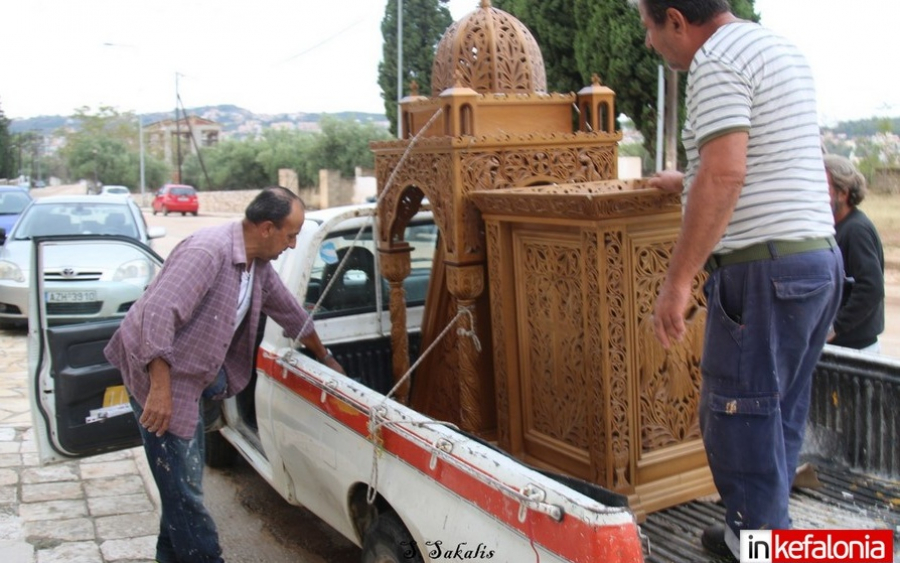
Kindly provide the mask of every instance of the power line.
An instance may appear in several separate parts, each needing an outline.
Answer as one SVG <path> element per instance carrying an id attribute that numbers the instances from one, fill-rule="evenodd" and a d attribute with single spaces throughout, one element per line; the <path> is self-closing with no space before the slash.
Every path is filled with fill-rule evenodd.
<path id="1" fill-rule="evenodd" d="M 306 49 L 280 62 L 279 64 L 285 64 L 306 54 L 337 38 L 338 37 L 364 21 L 369 18 L 368 16 L 360 19 L 321 41 Z"/>

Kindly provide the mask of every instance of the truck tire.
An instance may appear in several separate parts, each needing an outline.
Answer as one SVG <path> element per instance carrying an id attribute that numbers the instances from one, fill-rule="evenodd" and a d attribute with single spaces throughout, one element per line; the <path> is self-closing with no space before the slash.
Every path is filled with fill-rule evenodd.
<path id="1" fill-rule="evenodd" d="M 423 563 L 423 558 L 411 535 L 395 512 L 381 512 L 366 532 L 363 543 L 361 562 L 366 563 Z"/>
<path id="2" fill-rule="evenodd" d="M 227 440 L 217 431 L 205 433 L 205 447 L 204 458 L 205 462 L 208 467 L 217 469 L 230 467 L 234 465 L 237 456 L 237 452 L 233 445 Z"/>

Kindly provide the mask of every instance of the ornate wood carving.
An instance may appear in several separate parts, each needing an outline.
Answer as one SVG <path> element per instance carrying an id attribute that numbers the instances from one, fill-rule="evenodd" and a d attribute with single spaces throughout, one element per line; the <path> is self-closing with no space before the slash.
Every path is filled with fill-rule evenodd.
<path id="1" fill-rule="evenodd" d="M 654 336 L 651 319 L 652 307 L 661 286 L 674 243 L 668 240 L 665 244 L 643 244 L 635 247 L 635 303 L 638 307 L 639 375 L 639 406 L 642 450 L 647 452 L 701 438 L 697 409 L 701 380 L 700 365 L 706 312 L 701 283 L 703 277 L 698 277 L 695 281 L 687 334 L 682 345 L 664 350 Z M 683 367 L 677 371 L 670 368 L 672 364 Z"/>
<path id="2" fill-rule="evenodd" d="M 448 290 L 459 299 L 466 300 L 471 300 L 477 298 L 484 290 L 484 270 L 482 266 L 478 265 L 471 265 L 466 267 L 454 266 L 450 266 L 447 271 Z"/>
<path id="3" fill-rule="evenodd" d="M 546 73 L 540 48 L 529 30 L 518 20 L 506 12 L 491 7 L 488 1 L 482 8 L 474 11 L 450 26 L 445 33 L 436 50 L 432 72 L 432 93 L 436 94 L 455 85 L 468 87 L 480 92 L 533 92 L 546 90 Z"/>
<path id="4" fill-rule="evenodd" d="M 590 389 L 586 391 L 591 398 L 591 425 L 587 428 L 590 435 L 589 451 L 591 470 L 588 479 L 596 483 L 608 483 L 612 464 L 607 454 L 609 447 L 609 437 L 613 422 L 610 408 L 611 400 L 610 372 L 605 360 L 605 349 L 602 330 L 606 300 L 603 290 L 604 284 L 601 280 L 599 267 L 590 267 L 590 265 L 600 265 L 602 247 L 599 243 L 600 238 L 597 232 L 593 230 L 582 232 L 582 244 L 584 257 L 585 301 L 585 318 L 584 325 L 587 338 L 585 354 L 586 362 L 585 369 L 593 376 Z"/>
<path id="5" fill-rule="evenodd" d="M 523 323 L 527 345 L 523 359 L 529 373 L 528 388 L 523 389 L 525 406 L 533 415 L 525 432 L 541 434 L 542 438 L 588 450 L 588 402 L 582 399 L 586 390 L 593 387 L 584 368 L 584 344 L 583 321 L 584 296 L 581 264 L 583 260 L 580 240 L 571 238 L 565 240 L 524 237 L 518 239 L 516 249 L 521 255 L 521 270 L 517 280 L 521 297 L 519 316 Z"/>
<path id="6" fill-rule="evenodd" d="M 627 336 L 628 311 L 627 287 L 630 277 L 625 266 L 626 257 L 623 247 L 623 232 L 616 230 L 611 230 L 601 234 L 604 243 L 605 271 L 603 292 L 606 297 L 606 311 L 604 327 L 606 359 L 610 376 L 610 407 L 612 415 L 612 425 L 610 435 L 611 455 L 614 463 L 612 479 L 612 486 L 615 490 L 624 491 L 630 489 L 633 483 L 630 451 L 632 440 L 632 434 L 629 422 L 630 399 L 627 379 L 628 367 L 627 351 L 629 343 Z"/>
<path id="7" fill-rule="evenodd" d="M 520 454 L 520 447 L 511 443 L 510 429 L 511 421 L 509 394 L 510 387 L 508 371 L 509 367 L 507 357 L 507 342 L 514 337 L 507 334 L 502 312 L 507 307 L 506 294 L 501 282 L 504 278 L 501 274 L 502 255 L 501 228 L 497 223 L 491 223 L 486 226 L 486 234 L 488 258 L 489 297 L 490 295 L 493 346 L 496 351 L 493 366 L 496 397 L 498 444 L 506 451 Z"/>
<path id="8" fill-rule="evenodd" d="M 713 491 L 700 441 L 696 414 L 699 397 L 699 355 L 705 309 L 702 294 L 703 275 L 695 280 L 689 335 L 685 341 L 664 352 L 652 333 L 650 318 L 680 224 L 680 205 L 677 199 L 644 187 L 643 182 L 605 182 L 474 192 L 471 197 L 485 213 L 494 326 L 517 327 L 495 340 L 495 366 L 505 366 L 497 380 L 501 445 L 529 462 L 588 479 L 629 496 L 638 516 Z"/>
<path id="9" fill-rule="evenodd" d="M 713 491 L 696 424 L 700 327 L 704 314 L 700 279 L 695 284 L 694 320 L 686 343 L 663 352 L 651 334 L 649 318 L 680 222 L 680 198 L 649 189 L 643 181 L 617 181 L 617 144 L 622 134 L 614 132 L 614 93 L 597 81 L 577 94 L 546 93 L 543 60 L 531 34 L 512 16 L 490 7 L 490 0 L 481 0 L 481 7 L 449 28 L 436 52 L 431 99 L 413 95 L 401 101 L 402 139 L 374 143 L 379 199 L 378 246 L 384 252 L 401 243 L 405 225 L 427 197 L 442 236 L 423 320 L 423 349 L 435 346 L 420 366 L 411 400 L 415 407 L 488 438 L 495 430 L 501 447 L 528 462 L 587 479 L 628 495 L 637 516 Z M 461 309 L 473 313 L 462 321 L 463 334 L 443 330 Z M 392 293 L 392 323 L 405 322 L 405 311 L 395 310 Z M 464 331 L 477 333 L 481 352 Z"/>

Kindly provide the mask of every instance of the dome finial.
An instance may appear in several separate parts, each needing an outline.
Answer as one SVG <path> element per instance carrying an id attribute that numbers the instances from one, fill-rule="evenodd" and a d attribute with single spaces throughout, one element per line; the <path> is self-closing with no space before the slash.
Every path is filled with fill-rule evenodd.
<path id="1" fill-rule="evenodd" d="M 480 8 L 474 10 L 450 26 L 445 32 L 436 49 L 432 70 L 431 92 L 435 95 L 447 89 L 460 86 L 472 89 L 481 94 L 546 92 L 546 72 L 540 49 L 534 36 L 517 18 L 501 9 L 492 7 L 492 0 L 479 0 Z"/>

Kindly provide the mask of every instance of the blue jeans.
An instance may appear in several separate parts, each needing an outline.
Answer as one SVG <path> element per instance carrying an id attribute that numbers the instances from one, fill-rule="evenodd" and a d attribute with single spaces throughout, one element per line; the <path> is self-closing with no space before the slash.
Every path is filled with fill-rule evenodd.
<path id="1" fill-rule="evenodd" d="M 147 458 L 160 495 L 162 507 L 155 559 L 161 563 L 223 563 L 223 558 L 215 523 L 203 504 L 202 478 L 204 465 L 204 426 L 202 412 L 192 439 L 186 440 L 167 432 L 160 438 L 139 425 Z M 218 384 L 224 388 L 224 371 L 203 395 L 216 395 L 215 389 Z M 132 397 L 131 404 L 138 422 L 143 412 L 142 406 Z"/>
<path id="2" fill-rule="evenodd" d="M 726 523 L 738 538 L 741 529 L 790 529 L 788 501 L 804 435 L 809 406 L 812 375 L 840 301 L 843 267 L 840 251 L 836 248 L 726 266 L 712 272 L 705 286 L 708 308 L 703 356 L 701 361 L 702 383 L 700 406 L 700 424 L 712 476 L 726 508 Z"/>

